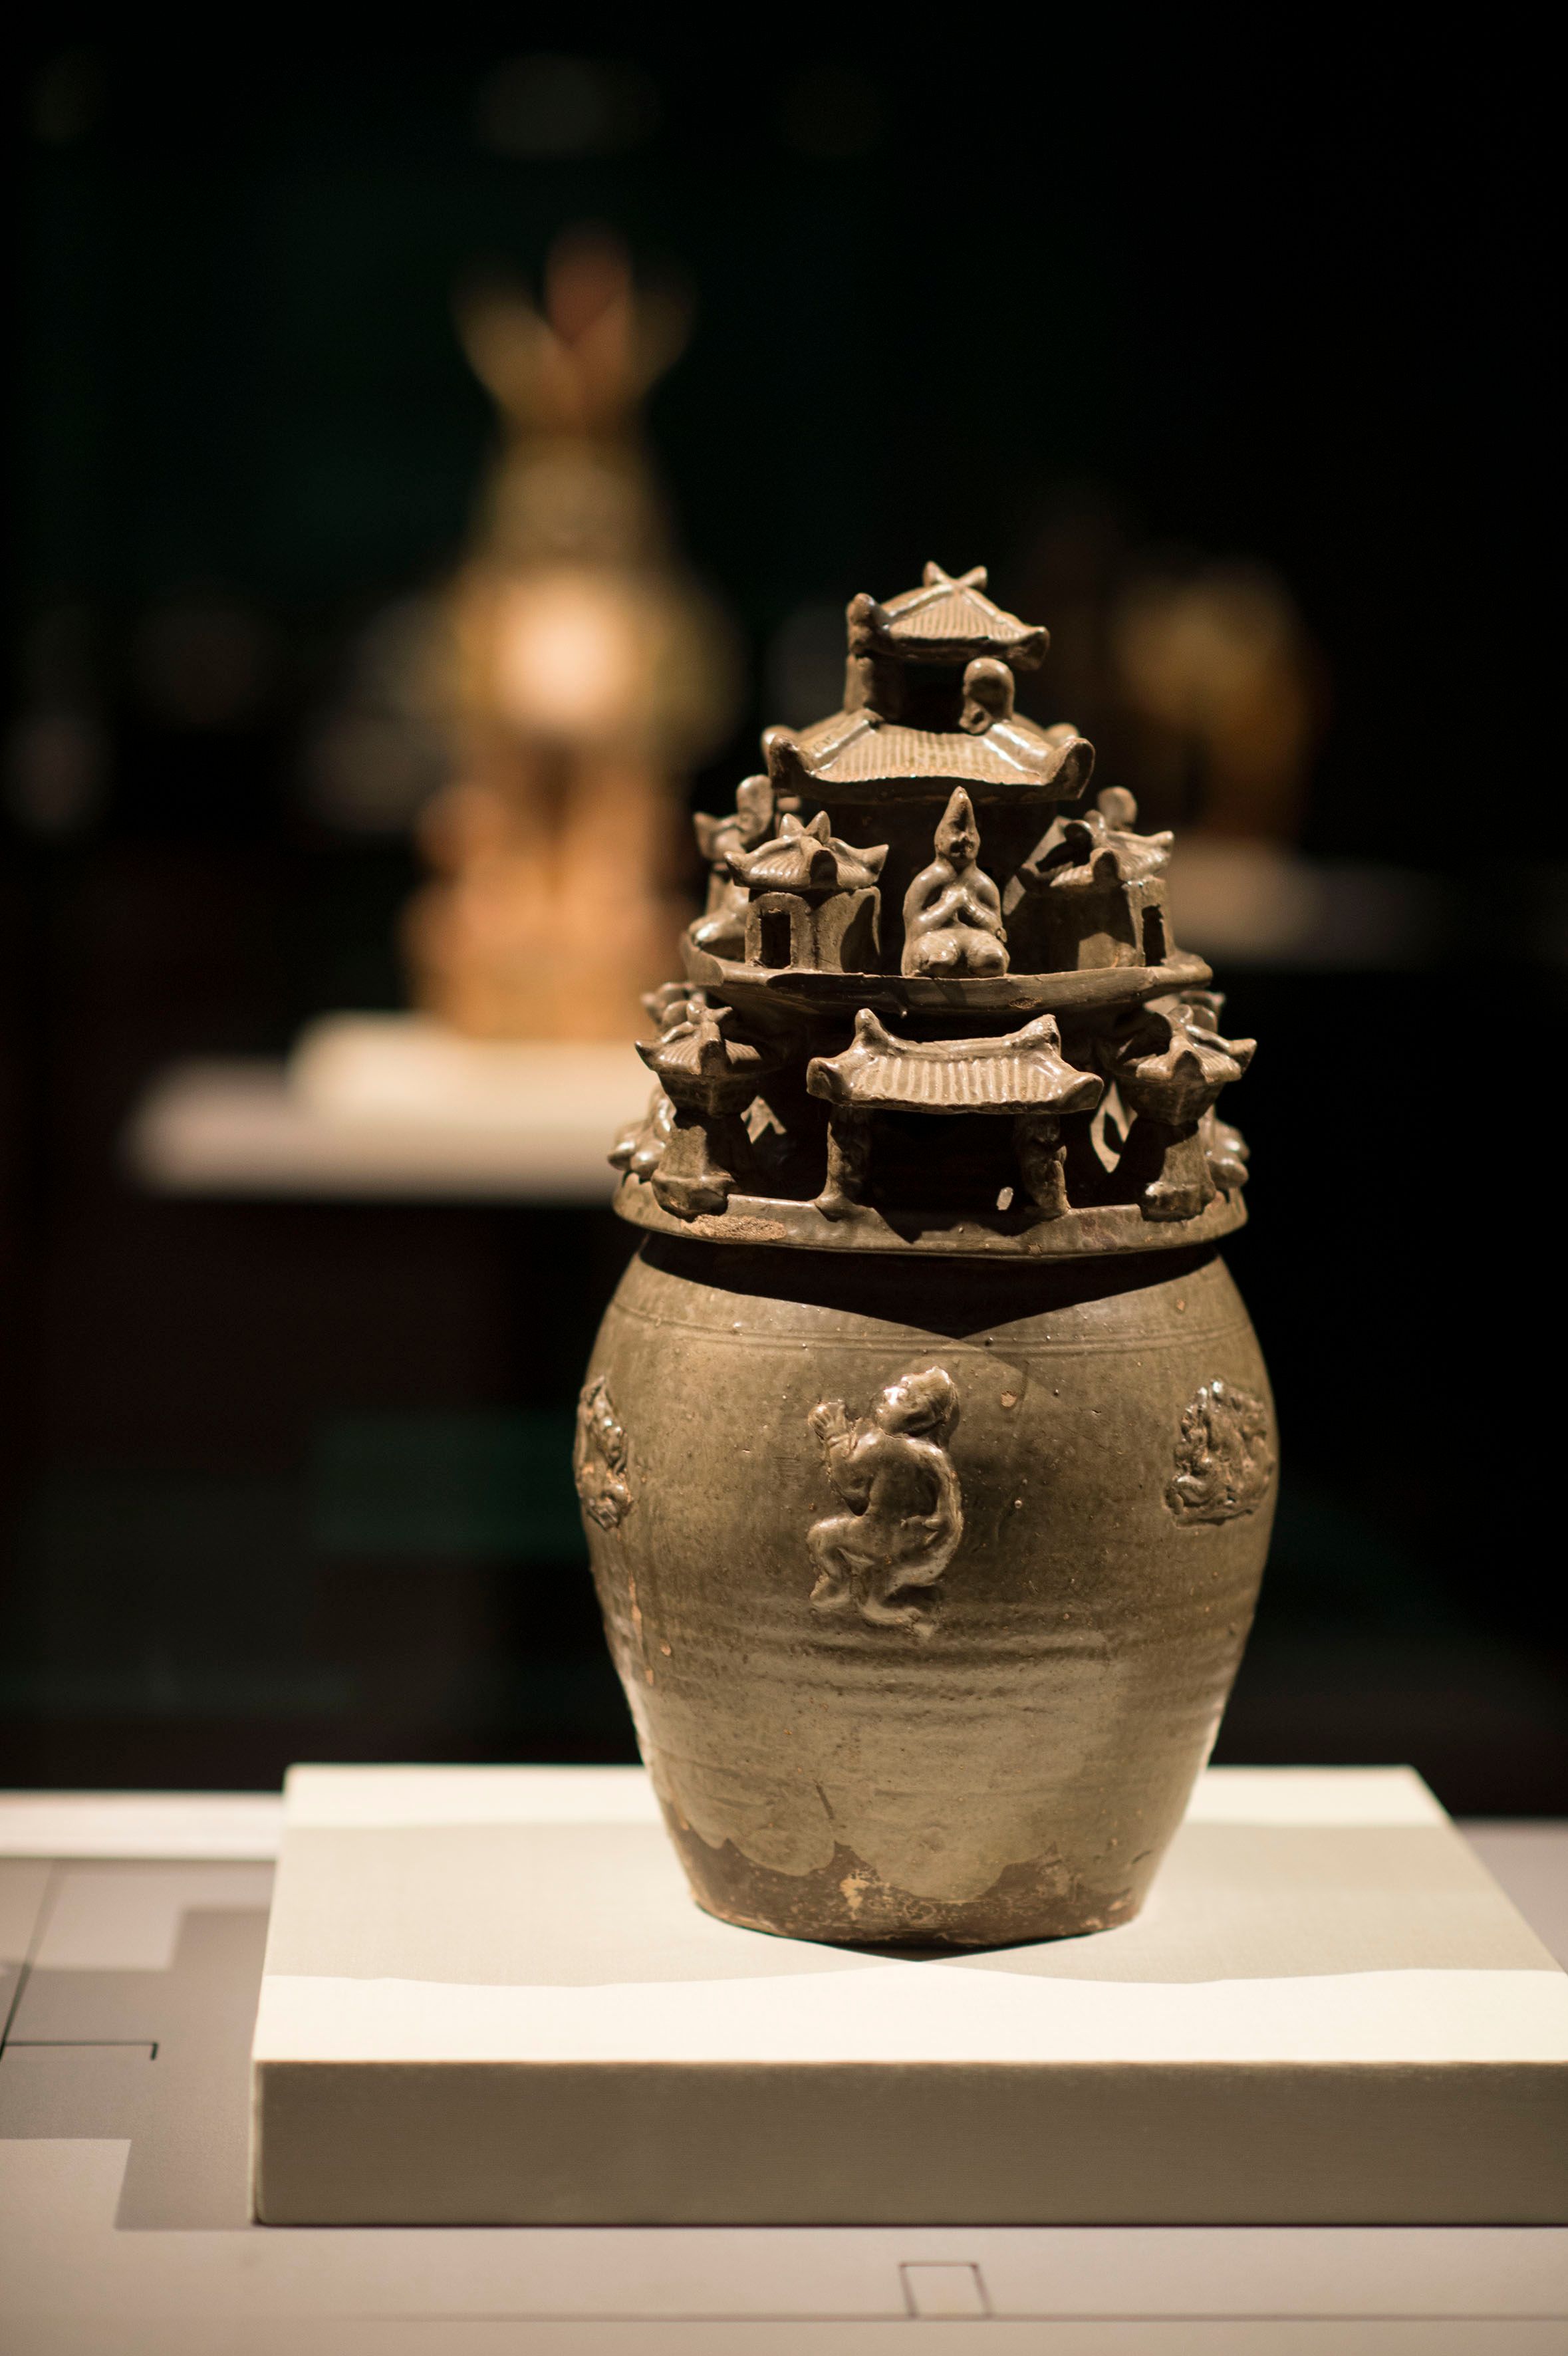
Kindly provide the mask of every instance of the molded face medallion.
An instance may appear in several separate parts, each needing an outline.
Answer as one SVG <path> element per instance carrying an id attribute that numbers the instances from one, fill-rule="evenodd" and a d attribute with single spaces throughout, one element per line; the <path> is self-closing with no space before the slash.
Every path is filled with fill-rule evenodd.
<path id="1" fill-rule="evenodd" d="M 617 1419 L 606 1379 L 600 1376 L 584 1387 L 578 1401 L 573 1475 L 585 1515 L 607 1532 L 617 1528 L 635 1503 L 628 1479 L 628 1447 L 625 1430 Z"/>
<path id="2" fill-rule="evenodd" d="M 956 1387 L 945 1369 L 934 1365 L 906 1373 L 883 1388 L 867 1414 L 852 1424 L 843 1401 L 824 1401 L 811 1411 L 808 1423 L 822 1446 L 829 1480 L 847 1509 L 813 1523 L 807 1542 L 818 1575 L 810 1598 L 814 1610 L 826 1614 L 854 1611 L 870 1625 L 901 1627 L 925 1636 L 934 1628 L 933 1600 L 919 1601 L 909 1590 L 932 1589 L 951 1562 L 963 1533 L 962 1493 L 947 1448 L 960 1412 Z"/>
<path id="3" fill-rule="evenodd" d="M 1275 1463 L 1265 1404 L 1256 1398 L 1217 1380 L 1200 1387 L 1184 1412 L 1176 1453 L 1176 1473 L 1165 1492 L 1165 1503 L 1178 1522 L 1218 1523 L 1254 1512 L 1268 1495 Z"/>

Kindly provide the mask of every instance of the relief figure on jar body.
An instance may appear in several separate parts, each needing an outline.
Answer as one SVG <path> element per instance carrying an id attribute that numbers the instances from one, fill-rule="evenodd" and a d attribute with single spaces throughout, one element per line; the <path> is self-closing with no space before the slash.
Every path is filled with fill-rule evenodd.
<path id="1" fill-rule="evenodd" d="M 942 1367 L 932 1365 L 902 1376 L 882 1390 L 869 1413 L 852 1424 L 843 1401 L 823 1402 L 811 1411 L 810 1425 L 822 1445 L 829 1478 L 848 1511 L 814 1523 L 807 1541 L 818 1574 L 810 1601 L 818 1611 L 857 1610 L 866 1622 L 927 1632 L 932 1624 L 929 1606 L 908 1596 L 908 1590 L 933 1588 L 950 1564 L 963 1535 L 961 1490 L 947 1448 L 959 1414 L 956 1387 Z"/>

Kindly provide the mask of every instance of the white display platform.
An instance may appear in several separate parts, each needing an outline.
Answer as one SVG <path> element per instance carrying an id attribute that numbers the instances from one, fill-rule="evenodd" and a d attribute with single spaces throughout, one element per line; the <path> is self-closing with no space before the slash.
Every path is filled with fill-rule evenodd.
<path id="1" fill-rule="evenodd" d="M 392 1015 L 330 1015 L 307 1027 L 286 1066 L 264 1061 L 193 1062 L 171 1067 L 154 1083 L 134 1115 L 125 1141 L 125 1158 L 141 1183 L 159 1192 L 177 1194 L 608 1202 L 618 1180 L 606 1157 L 616 1137 L 646 1106 L 653 1083 L 630 1042 L 489 1042 L 466 1039 L 426 1017 Z"/>
<path id="2" fill-rule="evenodd" d="M 1568 2219 L 1568 1979 L 1477 1861 L 1419 1779 L 1407 1771 L 1209 1771 L 1138 1922 L 1092 1937 L 1004 1950 L 901 1955 L 772 1939 L 709 1919 L 692 1903 L 639 1770 L 302 1768 L 292 1772 L 252 2058 L 254 2201 L 266 2223 L 1546 2223 Z"/>

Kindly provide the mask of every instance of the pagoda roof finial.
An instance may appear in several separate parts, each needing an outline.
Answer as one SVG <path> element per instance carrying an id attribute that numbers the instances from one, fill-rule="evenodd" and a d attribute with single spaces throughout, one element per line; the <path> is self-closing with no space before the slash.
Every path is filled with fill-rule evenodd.
<path id="1" fill-rule="evenodd" d="M 987 569 L 981 565 L 955 577 L 932 561 L 925 565 L 921 585 L 880 603 L 863 593 L 852 601 L 847 610 L 850 652 L 887 654 L 907 663 L 962 665 L 981 657 L 1001 658 L 1016 669 L 1034 669 L 1045 659 L 1049 635 L 1042 626 L 1027 625 L 995 604 L 986 594 Z"/>

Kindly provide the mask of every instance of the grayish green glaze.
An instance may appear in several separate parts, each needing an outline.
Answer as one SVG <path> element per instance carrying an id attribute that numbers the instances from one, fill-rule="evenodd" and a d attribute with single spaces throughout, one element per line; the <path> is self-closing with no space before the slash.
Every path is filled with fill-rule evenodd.
<path id="1" fill-rule="evenodd" d="M 989 1943 L 1101 1929 L 1135 1914 L 1213 1740 L 1251 1617 L 1274 1505 L 1267 1376 L 1242 1303 L 1217 1254 L 1169 1254 L 1034 1269 L 959 1262 L 873 1262 L 648 1239 L 606 1317 L 589 1384 L 617 1425 L 626 1509 L 589 1520 L 596 1578 L 613 1650 L 666 1816 L 701 1903 L 731 1920 L 813 1938 Z M 961 1498 L 961 1533 L 929 1586 L 891 1586 L 892 1619 L 811 1600 L 822 1574 L 812 1530 L 851 1515 L 812 1420 L 841 1400 L 851 1422 L 873 1419 L 883 1390 L 929 1366 L 947 1376 L 958 1408 L 942 1446 Z M 1233 1418 L 1209 1435 L 1215 1390 L 1261 1411 L 1251 1446 Z"/>
<path id="2" fill-rule="evenodd" d="M 615 1146 L 620 1214 L 647 1232 L 602 1329 L 580 1409 L 575 1470 L 605 1618 L 650 1772 L 699 1902 L 732 1921 L 814 1939 L 991 1944 L 1102 1929 L 1135 1914 L 1211 1744 L 1240 1659 L 1267 1548 L 1274 1487 L 1273 1412 L 1256 1341 L 1216 1248 L 1242 1220 L 1247 1148 L 1217 1103 L 1251 1063 L 1254 1042 L 1224 1038 L 1208 967 L 1175 943 L 1165 887 L 1172 837 L 1138 834 L 1133 797 L 1112 787 L 1088 800 L 1094 751 L 1067 722 L 1044 729 L 1014 711 L 1015 674 L 1041 661 L 1047 637 L 991 603 L 983 576 L 928 569 L 918 590 L 850 604 L 844 709 L 804 732 L 768 731 L 765 772 L 738 786 L 734 813 L 696 822 L 712 875 L 707 906 L 685 937 L 685 977 L 650 996 L 652 1101 Z"/>

